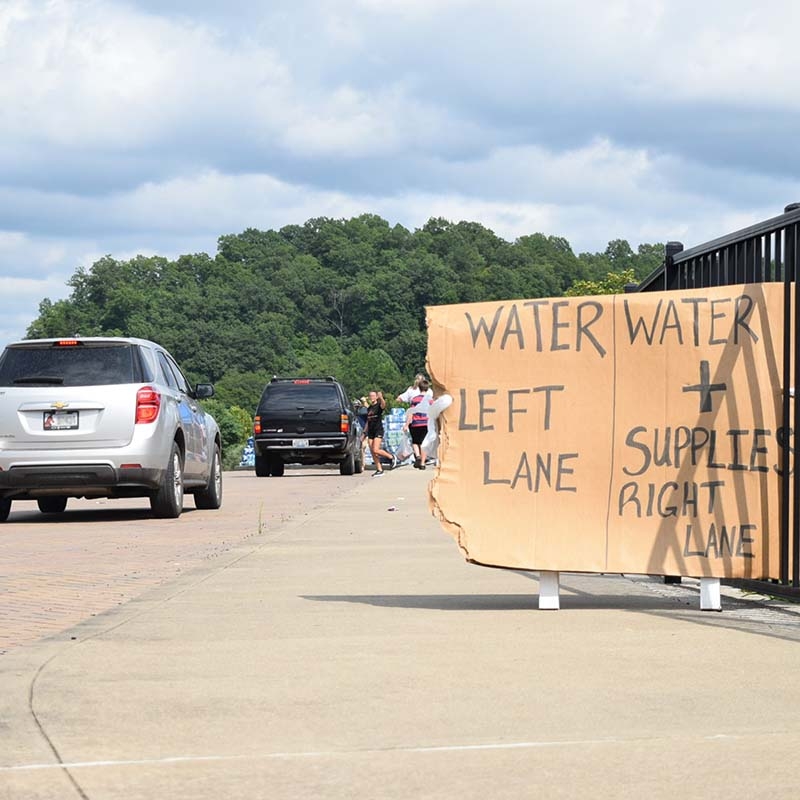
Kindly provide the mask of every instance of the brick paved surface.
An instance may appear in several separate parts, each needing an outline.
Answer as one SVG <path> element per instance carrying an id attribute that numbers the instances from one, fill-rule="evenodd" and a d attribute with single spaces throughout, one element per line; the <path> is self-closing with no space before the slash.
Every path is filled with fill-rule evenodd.
<path id="1" fill-rule="evenodd" d="M 719 796 L 729 800 L 750 800 L 796 794 L 800 696 L 798 614 L 725 596 L 722 614 L 699 611 L 697 585 L 665 585 L 653 577 L 561 574 L 562 611 L 538 612 L 536 573 L 470 566 L 427 509 L 425 490 L 430 475 L 406 467 L 382 479 L 296 478 L 229 480 L 223 516 L 189 511 L 177 526 L 142 518 L 117 520 L 132 531 L 159 527 L 161 538 L 210 525 L 244 532 L 258 528 L 259 508 L 264 531 L 103 616 L 0 657 L 0 800 L 216 800 L 221 798 L 419 800 L 517 800 L 535 795 L 598 800 L 670 800 Z M 301 501 L 312 493 L 331 499 L 309 511 Z M 277 509 L 288 505 L 296 516 L 284 524 Z"/>
<path id="2" fill-rule="evenodd" d="M 0 656 L 13 648 L 65 630 L 82 621 L 125 602 L 203 561 L 214 557 L 262 530 L 308 511 L 364 482 L 372 473 L 342 478 L 336 468 L 288 468 L 283 478 L 258 479 L 250 472 L 225 472 L 223 507 L 217 511 L 196 510 L 192 498 L 186 498 L 183 515 L 177 520 L 153 520 L 147 499 L 115 500 L 70 500 L 63 515 L 43 515 L 34 502 L 14 502 L 8 521 L 0 524 Z M 249 520 L 251 524 L 231 526 L 225 523 L 235 518 Z"/>

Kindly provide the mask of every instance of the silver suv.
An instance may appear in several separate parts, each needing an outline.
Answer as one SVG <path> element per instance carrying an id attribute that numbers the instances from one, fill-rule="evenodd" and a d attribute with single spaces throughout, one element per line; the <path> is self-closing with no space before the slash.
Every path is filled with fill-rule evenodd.
<path id="1" fill-rule="evenodd" d="M 183 508 L 184 492 L 193 494 L 197 508 L 216 509 L 222 504 L 221 437 L 216 421 L 196 402 L 213 394 L 212 384 L 198 384 L 192 389 L 173 358 L 159 345 L 139 338 L 106 338 L 27 340 L 8 345 L 0 357 L 0 521 L 7 520 L 13 499 L 36 499 L 42 513 L 64 512 L 69 497 L 148 497 L 155 517 L 178 518 Z"/>

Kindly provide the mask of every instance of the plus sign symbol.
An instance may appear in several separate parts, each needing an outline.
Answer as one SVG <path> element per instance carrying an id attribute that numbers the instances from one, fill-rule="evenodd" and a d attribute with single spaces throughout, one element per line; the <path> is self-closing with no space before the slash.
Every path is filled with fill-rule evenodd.
<path id="1" fill-rule="evenodd" d="M 713 411 L 712 398 L 712 392 L 725 392 L 727 388 L 727 383 L 710 383 L 710 367 L 708 361 L 704 360 L 700 362 L 700 383 L 694 385 L 683 387 L 683 392 L 690 392 L 697 391 L 700 395 L 700 413 Z"/>

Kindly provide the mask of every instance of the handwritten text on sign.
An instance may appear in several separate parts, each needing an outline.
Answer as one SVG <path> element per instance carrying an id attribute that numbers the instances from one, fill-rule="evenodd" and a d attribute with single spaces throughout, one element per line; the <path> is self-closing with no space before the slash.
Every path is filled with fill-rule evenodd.
<path id="1" fill-rule="evenodd" d="M 793 444 L 780 425 L 783 286 L 768 284 L 689 291 L 583 298 L 526 300 L 429 308 L 429 368 L 437 386 L 455 399 L 445 418 L 441 470 L 431 489 L 433 507 L 471 561 L 501 566 L 569 571 L 604 571 L 739 577 L 774 575 L 777 565 L 778 490 L 784 449 Z"/>

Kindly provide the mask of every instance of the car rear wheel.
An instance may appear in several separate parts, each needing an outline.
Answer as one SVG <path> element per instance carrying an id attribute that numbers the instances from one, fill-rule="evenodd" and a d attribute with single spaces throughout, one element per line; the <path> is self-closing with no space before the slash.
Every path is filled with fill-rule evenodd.
<path id="1" fill-rule="evenodd" d="M 270 473 L 269 463 L 267 457 L 256 454 L 255 457 L 255 473 L 257 477 L 267 477 Z"/>
<path id="2" fill-rule="evenodd" d="M 183 464 L 180 449 L 177 443 L 173 443 L 169 462 L 158 491 L 150 497 L 151 510 L 156 518 L 176 518 L 180 516 L 183 505 Z"/>
<path id="3" fill-rule="evenodd" d="M 276 457 L 271 460 L 270 467 L 270 472 L 272 476 L 276 477 L 280 477 L 284 475 L 285 467 L 285 463 L 280 457 Z"/>
<path id="4" fill-rule="evenodd" d="M 353 475 L 355 471 L 355 459 L 353 453 L 351 452 L 339 463 L 340 473 L 342 475 Z"/>
<path id="5" fill-rule="evenodd" d="M 67 497 L 42 497 L 37 499 L 37 503 L 39 510 L 43 513 L 50 514 L 61 513 L 65 510 L 67 503 Z"/>
<path id="6" fill-rule="evenodd" d="M 221 460 L 219 446 L 215 445 L 213 453 L 208 485 L 203 490 L 196 492 L 194 496 L 195 506 L 199 509 L 217 509 L 221 507 L 222 501 L 222 475 Z"/>
<path id="7" fill-rule="evenodd" d="M 0 522 L 6 521 L 9 515 L 11 507 L 11 502 L 12 502 L 10 498 L 0 498 Z"/>
<path id="8" fill-rule="evenodd" d="M 364 462 L 363 461 L 363 453 L 359 452 L 355 457 L 355 468 L 354 470 L 355 474 L 361 474 L 363 471 Z"/>

